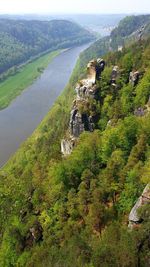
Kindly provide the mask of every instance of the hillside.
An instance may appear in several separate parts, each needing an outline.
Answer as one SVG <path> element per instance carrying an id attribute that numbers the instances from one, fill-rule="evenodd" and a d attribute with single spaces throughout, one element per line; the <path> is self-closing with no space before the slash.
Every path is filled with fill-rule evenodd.
<path id="1" fill-rule="evenodd" d="M 129 16 L 122 20 L 119 24 L 117 28 L 112 31 L 111 35 L 112 37 L 115 36 L 119 35 L 123 37 L 128 36 L 134 32 L 134 31 L 138 30 L 141 26 L 145 25 L 150 22 L 150 15 L 141 15 L 139 16 Z"/>
<path id="2" fill-rule="evenodd" d="M 111 267 L 137 267 L 148 267 L 150 260 L 149 248 L 150 220 L 150 211 L 148 203 L 139 210 L 139 221 L 134 223 L 134 227 L 129 230 L 128 225 L 128 215 L 145 187 L 150 181 L 150 105 L 149 101 L 150 91 L 150 38 L 123 48 L 122 51 L 114 52 L 110 50 L 106 39 L 101 40 L 101 47 L 96 43 L 82 54 L 79 60 L 68 85 L 47 116 L 35 132 L 16 154 L 1 171 L 0 184 L 0 203 L 1 207 L 0 220 L 1 233 L 0 266 L 5 267 L 14 266 L 39 267 L 43 266 L 52 267 Z M 71 136 L 75 141 L 71 154 L 66 157 L 62 156 L 60 145 L 62 140 L 68 141 Z M 96 57 L 89 65 L 86 74 L 86 64 L 89 57 Z M 103 60 L 96 59 L 103 54 Z M 93 78 L 97 80 L 90 83 Z"/>
<path id="3" fill-rule="evenodd" d="M 59 20 L 65 19 L 66 20 L 72 21 L 78 24 L 79 24 L 85 28 L 99 32 L 101 36 L 105 35 L 110 33 L 111 29 L 117 26 L 120 20 L 122 19 L 127 15 L 123 14 L 92 14 L 58 14 L 51 14 L 45 15 L 47 14 L 39 15 L 34 14 L 14 15 L 10 15 L 5 14 L 5 15 L 0 14 L 0 19 L 3 18 L 21 20 L 38 20 L 42 21 Z"/>
<path id="4" fill-rule="evenodd" d="M 0 73 L 1 73 L 16 65 L 23 63 L 31 58 L 36 56 L 49 50 L 49 51 L 56 50 L 62 48 L 66 48 L 81 44 L 93 40 L 93 35 L 78 25 L 74 23 L 67 21 L 63 20 L 41 21 L 12 20 L 6 19 L 0 19 Z"/>
<path id="5" fill-rule="evenodd" d="M 126 37 L 132 37 L 132 36 L 135 32 L 138 39 L 139 38 L 142 32 L 146 25 L 150 23 L 150 15 L 141 15 L 139 16 L 129 16 L 124 19 L 121 21 L 120 22 L 117 28 L 112 31 L 111 36 L 112 40 L 111 45 L 114 49 L 116 46 L 117 45 L 124 45 L 124 44 Z"/>
<path id="6" fill-rule="evenodd" d="M 140 15 L 138 16 L 129 16 L 121 20 L 118 26 L 112 31 L 110 36 L 107 36 L 98 40 L 95 42 L 81 54 L 79 62 L 78 67 L 79 70 L 78 75 L 80 75 L 81 70 L 79 69 L 84 68 L 84 74 L 85 72 L 85 67 L 86 65 L 91 59 L 100 57 L 101 56 L 112 51 L 118 50 L 119 46 L 122 50 L 122 48 L 130 45 L 135 43 L 136 42 L 140 42 L 140 40 L 146 39 L 150 37 L 150 15 Z"/>

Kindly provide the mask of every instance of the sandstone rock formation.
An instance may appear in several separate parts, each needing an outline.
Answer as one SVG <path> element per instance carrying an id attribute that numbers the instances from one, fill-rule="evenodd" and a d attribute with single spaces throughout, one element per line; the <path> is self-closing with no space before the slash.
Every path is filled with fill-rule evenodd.
<path id="1" fill-rule="evenodd" d="M 87 77 L 88 81 L 94 84 L 96 81 L 96 62 L 97 64 L 96 60 L 92 60 L 88 63 L 87 68 Z"/>
<path id="2" fill-rule="evenodd" d="M 95 118 L 92 112 L 92 116 L 89 109 L 88 111 L 88 106 L 89 102 L 94 100 L 99 101 L 99 89 L 95 81 L 101 80 L 101 74 L 105 67 L 105 61 L 99 57 L 97 60 L 92 60 L 88 63 L 87 68 L 87 78 L 84 79 L 78 82 L 75 89 L 76 93 L 76 97 L 73 102 L 72 109 L 70 114 L 70 118 L 68 130 L 65 138 L 61 142 L 61 151 L 64 156 L 69 155 L 72 151 L 72 150 L 76 143 L 76 141 L 82 132 L 87 131 L 93 132 L 95 123 Z M 111 75 L 110 79 L 110 83 L 115 89 L 117 86 L 117 80 L 120 74 L 119 67 L 114 65 Z M 132 71 L 129 77 L 129 81 L 134 87 L 138 83 L 140 75 L 139 71 Z M 135 116 L 144 116 L 147 112 L 150 105 L 149 104 L 147 109 L 147 107 L 144 108 L 140 107 L 135 110 L 134 113 Z M 108 122 L 110 125 L 113 123 Z"/>
<path id="3" fill-rule="evenodd" d="M 134 114 L 135 116 L 140 117 L 144 116 L 146 112 L 144 109 L 145 108 L 140 107 L 136 109 L 135 108 Z"/>
<path id="4" fill-rule="evenodd" d="M 146 105 L 145 106 L 148 113 L 150 112 L 150 97 L 149 95 L 149 99 Z"/>
<path id="5" fill-rule="evenodd" d="M 132 228 L 137 225 L 141 222 L 142 222 L 142 218 L 139 217 L 138 213 L 138 209 L 142 207 L 142 206 L 146 204 L 150 204 L 150 183 L 148 183 L 144 190 L 142 194 L 139 198 L 134 206 L 131 211 L 129 215 L 129 227 Z"/>
<path id="6" fill-rule="evenodd" d="M 99 58 L 96 60 L 92 60 L 88 63 L 87 68 L 87 77 L 88 81 L 93 83 L 94 85 L 97 79 L 98 81 L 100 78 L 101 72 L 104 70 L 105 66 L 105 61 L 103 59 Z"/>
<path id="7" fill-rule="evenodd" d="M 62 154 L 68 156 L 66 155 L 70 155 L 74 146 L 74 140 L 73 139 L 67 140 L 63 139 L 61 142 L 61 150 Z"/>
<path id="8" fill-rule="evenodd" d="M 75 89 L 77 95 L 75 100 L 73 102 L 73 106 L 70 115 L 69 127 L 68 129 L 67 138 L 63 139 L 61 142 L 61 151 L 64 156 L 66 156 L 70 154 L 75 144 L 76 140 L 80 135 L 83 131 L 88 131 L 92 132 L 94 129 L 94 119 L 90 114 L 90 112 L 85 111 L 85 108 L 88 103 L 90 99 L 93 100 L 98 100 L 99 96 L 98 93 L 98 89 L 96 84 L 96 80 L 100 80 L 102 71 L 104 70 L 105 66 L 105 62 L 104 60 L 99 58 L 99 59 L 90 61 L 87 66 L 87 78 L 80 81 L 77 85 Z"/>
<path id="9" fill-rule="evenodd" d="M 138 83 L 140 75 L 141 74 L 137 71 L 134 72 L 133 70 L 131 73 L 130 71 L 129 82 L 134 86 L 136 86 Z"/>
<path id="10" fill-rule="evenodd" d="M 119 75 L 119 67 L 118 66 L 114 66 L 111 74 L 111 84 L 114 86 L 116 86 L 116 81 Z"/>
<path id="11" fill-rule="evenodd" d="M 144 30 L 146 25 L 143 25 L 138 31 L 138 40 L 141 41 L 142 39 Z"/>
<path id="12" fill-rule="evenodd" d="M 122 52 L 123 50 L 123 46 L 121 45 L 119 46 L 118 47 L 118 51 Z"/>
<path id="13" fill-rule="evenodd" d="M 138 117 L 146 116 L 146 115 L 150 113 L 150 96 L 149 99 L 147 103 L 144 107 L 139 107 L 134 110 L 134 115 Z"/>

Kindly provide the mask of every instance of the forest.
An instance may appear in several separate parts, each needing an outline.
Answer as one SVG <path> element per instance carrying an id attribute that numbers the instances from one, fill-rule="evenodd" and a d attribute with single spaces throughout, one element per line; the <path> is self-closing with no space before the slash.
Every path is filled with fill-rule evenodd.
<path id="1" fill-rule="evenodd" d="M 0 172 L 0 204 L 1 208 L 0 215 L 0 266 L 5 267 L 17 266 L 22 267 L 39 267 L 43 266 L 52 267 L 148 267 L 150 262 L 150 206 L 146 205 L 138 211 L 143 223 L 131 231 L 128 227 L 128 217 L 131 210 L 146 185 L 150 180 L 150 105 L 149 101 L 150 91 L 150 36 L 123 47 L 122 51 L 117 51 L 117 38 L 123 34 L 118 30 L 120 25 L 117 30 L 117 36 L 111 41 L 116 44 L 116 49 L 110 49 L 110 42 L 107 38 L 98 41 L 81 54 L 74 71 L 66 88 L 40 125 L 33 134 Z M 86 65 L 89 60 L 99 56 L 105 60 L 106 66 L 100 79 L 96 81 L 99 98 L 88 101 L 87 106 L 81 106 L 81 113 L 88 113 L 92 116 L 96 116 L 94 131 L 84 131 L 80 136 L 74 149 L 70 156 L 63 158 L 60 149 L 60 143 L 65 134 L 68 127 L 70 113 L 75 94 L 75 85 L 82 78 L 86 76 Z M 132 71 L 138 71 L 140 77 L 135 84 L 131 83 L 129 78 Z M 115 87 L 111 81 L 111 74 L 114 66 L 118 67 L 119 73 L 115 81 Z M 137 15 L 136 20 L 142 20 Z M 138 31 L 135 27 L 132 31 Z"/>
<path id="2" fill-rule="evenodd" d="M 64 20 L 40 21 L 13 20 L 9 19 L 0 19 L 0 74 L 7 71 L 9 70 L 7 69 L 14 68 L 9 72 L 13 74 L 18 65 L 19 65 L 33 59 L 35 57 L 44 53 L 79 45 L 91 41 L 95 38 L 94 35 L 80 26 L 72 22 Z M 2 74 L 1 77 L 2 80 Z"/>

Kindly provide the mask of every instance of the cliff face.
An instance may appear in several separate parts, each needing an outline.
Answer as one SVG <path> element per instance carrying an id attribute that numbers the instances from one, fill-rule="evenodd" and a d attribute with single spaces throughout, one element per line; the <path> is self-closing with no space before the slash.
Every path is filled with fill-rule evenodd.
<path id="1" fill-rule="evenodd" d="M 93 114 L 91 111 L 91 103 L 95 101 L 96 103 L 100 102 L 100 92 L 96 81 L 99 81 L 101 78 L 101 74 L 105 68 L 105 61 L 99 57 L 97 60 L 92 60 L 88 63 L 87 68 L 87 78 L 79 81 L 75 88 L 76 93 L 76 97 L 73 102 L 72 107 L 70 114 L 70 118 L 68 130 L 65 138 L 61 142 L 61 151 L 64 156 L 69 155 L 72 151 L 72 150 L 75 145 L 78 138 L 82 132 L 87 131 L 91 132 L 94 131 L 97 114 Z M 110 85 L 114 91 L 115 90 L 118 89 L 117 80 L 120 78 L 121 74 L 119 67 L 117 65 L 112 67 L 112 71 L 110 77 Z M 131 71 L 128 78 L 129 83 L 133 86 L 133 90 L 138 85 L 140 78 L 140 71 Z M 134 110 L 134 115 L 138 117 L 145 116 L 149 111 L 150 101 L 148 101 L 147 105 L 144 106 L 144 108 L 140 106 Z M 109 120 L 108 124 L 111 122 Z"/>
<path id="2" fill-rule="evenodd" d="M 147 204 L 150 204 L 150 183 L 148 183 L 144 190 L 142 194 L 139 198 L 134 206 L 131 211 L 129 215 L 129 227 L 132 228 L 133 228 L 141 223 L 143 219 L 138 213 L 138 210 L 142 207 Z"/>
<path id="3" fill-rule="evenodd" d="M 68 130 L 65 138 L 61 142 L 61 151 L 64 156 L 70 155 L 81 133 L 85 131 L 93 132 L 95 127 L 96 115 L 97 114 L 91 115 L 89 102 L 94 101 L 99 102 L 100 98 L 99 89 L 96 82 L 101 79 L 101 74 L 104 70 L 105 66 L 105 61 L 102 59 L 96 59 L 98 60 L 93 60 L 88 63 L 87 68 L 87 78 L 80 81 L 77 85 L 75 89 L 76 93 L 76 97 L 73 102 L 72 108 L 70 114 L 70 118 Z M 142 218 L 139 216 L 138 211 L 143 205 L 150 203 L 150 184 L 147 184 L 142 194 L 139 198 L 129 214 L 129 227 L 133 228 L 142 222 Z M 110 85 L 115 91 L 118 87 L 117 80 L 121 74 L 118 66 L 113 66 L 110 78 Z M 139 82 L 140 76 L 140 71 L 131 71 L 128 79 L 129 83 L 133 86 L 133 91 Z M 145 116 L 149 111 L 149 100 L 147 104 L 144 108 L 139 107 L 134 111 L 134 115 L 138 117 Z M 108 124 L 111 124 L 109 120 Z"/>
<path id="4" fill-rule="evenodd" d="M 90 109 L 88 108 L 90 101 L 95 100 L 99 100 L 99 90 L 96 84 L 96 80 L 100 80 L 101 74 L 105 67 L 105 62 L 104 60 L 99 58 L 100 59 L 90 61 L 87 66 L 87 78 L 80 81 L 77 85 L 75 89 L 76 93 L 76 98 L 73 102 L 72 110 L 71 111 L 68 131 L 66 135 L 66 138 L 61 141 L 61 151 L 64 156 L 69 155 L 71 152 L 75 144 L 77 139 L 83 131 L 88 131 L 92 132 L 94 129 L 95 116 L 90 114 Z"/>

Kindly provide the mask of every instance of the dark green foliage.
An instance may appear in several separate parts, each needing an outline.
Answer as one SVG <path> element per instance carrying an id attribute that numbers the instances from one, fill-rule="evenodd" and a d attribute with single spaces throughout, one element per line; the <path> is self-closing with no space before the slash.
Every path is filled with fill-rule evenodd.
<path id="1" fill-rule="evenodd" d="M 128 16 L 122 20 L 120 21 L 122 22 L 120 22 L 118 27 L 112 31 L 111 36 L 118 35 L 120 35 L 122 37 L 128 36 L 132 33 L 137 30 L 142 26 L 150 22 L 150 15 L 142 15 L 138 16 Z"/>
<path id="2" fill-rule="evenodd" d="M 129 213 L 145 186 L 150 180 L 150 115 L 147 111 L 144 116 L 134 116 L 135 108 L 143 106 L 146 110 L 150 83 L 149 78 L 150 64 L 144 60 L 150 48 L 150 40 L 145 40 L 140 45 L 136 43 L 120 52 L 110 53 L 105 56 L 107 66 L 98 84 L 100 101 L 89 101 L 89 112 L 97 112 L 97 119 L 94 132 L 85 132 L 81 135 L 75 148 L 70 156 L 63 158 L 60 153 L 60 142 L 68 127 L 69 115 L 74 94 L 73 89 L 77 81 L 84 73 L 87 57 L 83 52 L 68 86 L 61 97 L 57 101 L 45 119 L 32 136 L 1 171 L 0 188 L 0 203 L 1 207 L 0 220 L 1 231 L 0 266 L 5 267 L 13 266 L 32 267 L 42 266 L 55 267 L 111 267 L 149 267 L 149 233 L 150 229 L 149 220 L 149 209 L 147 205 L 139 211 L 143 219 L 143 223 L 137 229 L 130 231 L 127 226 Z M 135 86 L 129 84 L 128 74 L 135 67 L 141 71 L 139 84 Z M 119 66 L 120 73 L 115 87 L 111 85 L 110 80 L 111 71 L 114 64 Z"/>
<path id="3" fill-rule="evenodd" d="M 63 20 L 43 21 L 30 21 L 16 20 L 0 19 L 0 73 L 1 73 L 16 65 L 23 63 L 32 58 L 44 52 L 49 51 L 56 50 L 62 48 L 67 48 L 84 43 L 90 41 L 94 38 L 93 35 L 86 30 L 74 23 L 67 21 Z M 11 75 L 13 72 L 11 70 Z"/>
<path id="4" fill-rule="evenodd" d="M 120 22 L 118 27 L 113 30 L 111 34 L 112 42 L 112 47 L 115 48 L 116 46 L 124 44 L 125 38 L 126 37 L 128 37 L 135 32 L 141 29 L 139 28 L 143 26 L 144 26 L 149 23 L 150 23 L 150 15 L 141 15 L 139 16 L 129 16 L 125 18 Z M 148 32 L 147 30 L 147 34 L 148 36 Z M 138 33 L 137 34 L 138 36 Z"/>

